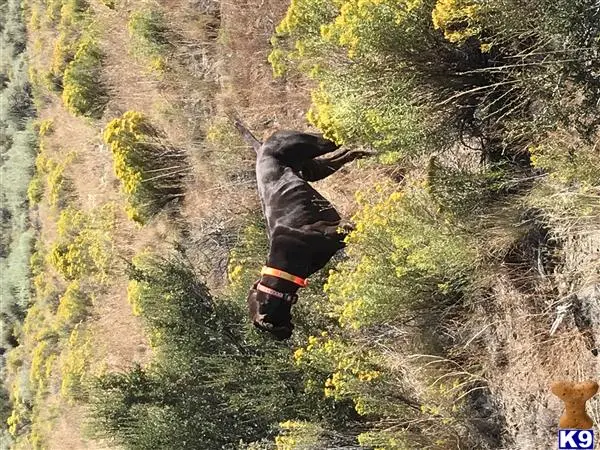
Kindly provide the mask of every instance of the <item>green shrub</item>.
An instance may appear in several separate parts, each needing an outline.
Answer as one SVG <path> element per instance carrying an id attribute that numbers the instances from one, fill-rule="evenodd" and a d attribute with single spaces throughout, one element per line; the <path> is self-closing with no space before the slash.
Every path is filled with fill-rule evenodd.
<path id="1" fill-rule="evenodd" d="M 388 195 L 371 192 L 369 196 L 363 193 L 358 196 L 361 208 L 354 218 L 356 229 L 347 238 L 349 259 L 343 262 L 331 273 L 325 289 L 340 318 L 340 323 L 356 328 L 375 324 L 392 323 L 412 315 L 426 306 L 430 311 L 447 306 L 448 302 L 455 302 L 460 296 L 463 288 L 469 281 L 477 255 L 468 243 L 467 238 L 446 221 L 430 198 L 416 185 Z"/>
<path id="2" fill-rule="evenodd" d="M 420 51 L 443 52 L 443 48 L 436 45 L 438 40 L 430 27 L 429 18 L 424 14 L 428 9 L 427 2 L 336 2 L 325 0 L 314 2 L 300 0 L 292 3 L 272 40 L 274 49 L 270 57 L 276 75 L 284 73 L 288 65 L 296 66 L 299 70 L 319 82 L 312 94 L 312 106 L 307 118 L 330 138 L 340 143 L 355 142 L 368 145 L 382 152 L 391 153 L 387 158 L 394 160 L 401 155 L 414 155 L 428 150 L 440 135 L 435 133 L 440 126 L 434 122 L 430 107 L 415 94 L 418 84 L 411 74 L 415 69 L 412 63 L 404 60 Z"/>
<path id="3" fill-rule="evenodd" d="M 47 0 L 45 3 L 46 8 L 45 13 L 45 17 L 51 22 L 55 22 L 59 20 L 62 6 L 63 3 L 62 0 Z"/>
<path id="4" fill-rule="evenodd" d="M 31 31 L 37 31 L 39 32 L 41 25 L 40 11 L 40 7 L 39 5 L 35 5 L 31 7 L 28 23 L 28 27 L 27 28 Z"/>
<path id="5" fill-rule="evenodd" d="M 6 87 L 0 93 L 0 104 L 2 104 L 2 108 L 0 111 L 0 118 L 16 130 L 23 130 L 27 127 L 28 121 L 34 116 L 35 111 L 31 95 L 31 87 L 27 79 L 27 71 L 20 72 L 15 73 L 15 78 L 11 79 Z"/>
<path id="6" fill-rule="evenodd" d="M 45 393 L 48 387 L 48 382 L 57 358 L 57 353 L 56 342 L 54 342 L 50 339 L 44 339 L 37 343 L 33 350 L 32 357 L 30 377 L 31 382 L 37 392 Z"/>
<path id="7" fill-rule="evenodd" d="M 18 221 L 25 214 L 27 198 L 27 193 L 30 180 L 34 172 L 34 162 L 37 146 L 37 137 L 31 125 L 25 130 L 15 132 L 12 136 L 12 142 L 9 150 L 3 155 L 4 163 L 0 168 L 0 186 L 4 199 L 3 206 L 7 208 L 11 213 L 14 222 Z M 15 226 L 14 228 L 24 230 L 25 223 L 22 223 L 19 227 Z"/>
<path id="8" fill-rule="evenodd" d="M 91 276 L 100 281 L 106 281 L 111 267 L 113 252 L 112 233 L 115 218 L 114 205 L 109 203 L 87 214 L 72 207 L 67 208 L 61 212 L 57 225 L 58 238 L 51 247 L 48 257 L 49 263 L 63 276 L 68 280 L 80 279 L 85 276 Z"/>
<path id="9" fill-rule="evenodd" d="M 129 36 L 131 37 L 131 49 L 134 55 L 149 61 L 150 68 L 157 71 L 163 71 L 166 67 L 165 57 L 171 46 L 167 38 L 167 31 L 166 22 L 161 11 L 147 8 L 141 10 L 135 11 L 131 14 L 128 23 Z"/>
<path id="10" fill-rule="evenodd" d="M 0 72 L 7 73 L 6 66 L 9 66 L 25 52 L 26 42 L 27 37 L 24 23 L 22 15 L 21 3 L 13 0 L 3 2 L 1 23 L 3 57 L 0 61 Z"/>
<path id="11" fill-rule="evenodd" d="M 405 80 L 392 78 L 379 80 L 380 84 L 368 87 L 377 75 L 371 71 L 360 72 L 356 68 L 352 74 L 333 72 L 329 75 L 323 75 L 317 89 L 311 93 L 312 104 L 307 116 L 309 121 L 322 131 L 324 135 L 341 145 L 354 142 L 366 144 L 384 154 L 380 162 L 395 163 L 400 157 L 417 156 L 436 145 L 436 134 L 432 132 L 432 125 L 428 124 L 427 107 L 407 100 L 409 87 Z M 368 89 L 372 92 L 372 96 L 364 97 L 360 95 Z M 381 108 L 382 97 L 390 103 Z"/>
<path id="12" fill-rule="evenodd" d="M 221 116 L 215 116 L 210 121 L 206 129 L 206 140 L 208 144 L 207 149 L 209 152 L 208 157 L 211 162 L 211 167 L 225 174 L 225 176 L 240 178 L 246 176 L 253 176 L 252 172 L 240 170 L 243 167 L 249 167 L 252 155 L 243 151 L 246 147 L 237 129 L 233 126 L 233 122 L 228 118 Z"/>
<path id="13" fill-rule="evenodd" d="M 340 407 L 336 411 L 319 409 L 318 396 L 302 393 L 300 373 L 294 366 L 288 349 L 277 346 L 267 340 L 247 337 L 244 305 L 212 298 L 203 282 L 198 279 L 187 261 L 178 256 L 166 258 L 146 253 L 136 257 L 130 271 L 130 279 L 136 283 L 131 295 L 151 337 L 154 359 L 145 369 L 137 367 L 123 373 L 109 373 L 95 380 L 90 399 L 94 418 L 94 428 L 100 436 L 109 436 L 129 448 L 195 448 L 200 440 L 209 448 L 236 448 L 242 442 L 252 442 L 267 436 L 273 424 L 294 416 L 306 421 L 310 417 L 322 417 L 327 414 L 345 418 L 348 411 Z M 220 409 L 214 410 L 213 404 L 221 405 Z"/>
<path id="14" fill-rule="evenodd" d="M 99 48 L 94 38 L 90 36 L 85 36 L 80 42 L 73 59 L 64 70 L 62 99 L 68 110 L 73 114 L 93 117 L 97 118 L 101 116 L 106 102 L 106 92 L 104 88 L 100 77 L 102 56 Z"/>
<path id="15" fill-rule="evenodd" d="M 364 349 L 357 349 L 337 337 L 324 332 L 319 336 L 310 336 L 305 347 L 301 347 L 295 351 L 294 358 L 297 365 L 303 369 L 306 390 L 315 390 L 339 402 L 347 399 L 353 402 L 354 407 L 358 414 L 369 416 L 383 415 L 385 413 L 406 415 L 405 405 L 396 405 L 392 400 L 382 401 L 385 396 L 381 391 L 386 384 L 380 379 L 387 375 L 380 370 L 375 363 L 374 353 Z"/>
<path id="16" fill-rule="evenodd" d="M 74 58 L 77 48 L 77 37 L 71 32 L 66 29 L 61 30 L 57 39 L 54 43 L 50 68 L 45 77 L 48 88 L 57 92 L 61 92 L 63 85 L 63 77 L 65 69 Z"/>
<path id="17" fill-rule="evenodd" d="M 42 255 L 42 249 L 39 248 L 39 240 L 37 240 L 35 245 L 36 249 L 31 255 L 29 261 L 30 269 L 33 276 L 39 275 L 43 273 L 45 266 L 44 262 L 44 258 Z"/>
<path id="18" fill-rule="evenodd" d="M 571 133 L 554 133 L 547 139 L 538 145 L 529 147 L 532 165 L 537 168 L 544 170 L 552 178 L 563 184 L 586 188 L 594 186 L 600 186 L 600 159 L 596 147 L 583 142 Z"/>
<path id="19" fill-rule="evenodd" d="M 48 119 L 40 121 L 36 124 L 38 129 L 38 134 L 40 138 L 42 138 L 53 133 L 54 131 L 54 120 L 52 119 Z"/>
<path id="20" fill-rule="evenodd" d="M 279 424 L 280 434 L 276 436 L 275 443 L 277 450 L 316 449 L 321 448 L 322 443 L 321 438 L 323 431 L 319 426 L 313 423 L 301 421 L 287 421 Z"/>
<path id="21" fill-rule="evenodd" d="M 0 260 L 0 270 L 3 274 L 0 278 L 0 287 L 2 294 L 2 302 L 0 302 L 0 310 L 9 316 L 15 314 L 21 319 L 21 315 L 25 312 L 30 303 L 30 274 L 29 260 L 32 250 L 34 235 L 33 230 L 27 230 L 16 235 L 11 247 L 10 252 L 5 259 Z"/>
<path id="22" fill-rule="evenodd" d="M 456 220 L 467 222 L 476 218 L 481 214 L 485 214 L 486 209 L 498 201 L 502 201 L 511 190 L 512 185 L 507 170 L 499 166 L 488 168 L 473 168 L 451 167 L 446 163 L 441 162 L 435 157 L 431 157 L 428 164 L 426 189 L 436 203 L 442 207 L 445 213 L 452 214 Z"/>
<path id="23" fill-rule="evenodd" d="M 28 187 L 27 195 L 30 205 L 34 205 L 39 203 L 42 199 L 44 192 L 44 181 L 39 175 L 35 175 L 31 180 Z"/>
<path id="24" fill-rule="evenodd" d="M 242 229 L 237 243 L 230 253 L 228 267 L 229 288 L 232 294 L 238 298 L 243 298 L 247 293 L 250 286 L 255 282 L 259 275 L 260 270 L 266 259 L 268 248 L 267 232 L 263 221 L 253 221 Z"/>
<path id="25" fill-rule="evenodd" d="M 292 3 L 272 38 L 273 50 L 269 58 L 277 76 L 295 69 L 318 81 L 308 119 L 337 142 L 369 145 L 395 159 L 477 140 L 476 147 L 492 160 L 521 152 L 523 145 L 555 128 L 557 123 L 577 129 L 589 137 L 595 132 L 593 103 L 598 97 L 596 83 L 587 74 L 598 69 L 590 36 L 600 35 L 600 27 L 587 8 L 579 2 L 541 2 L 525 4 L 512 0 L 500 2 L 460 0 L 414 1 L 297 0 Z M 575 98 L 577 92 L 586 92 L 582 102 L 566 102 L 564 98 Z"/>
<path id="26" fill-rule="evenodd" d="M 54 17 L 56 8 L 60 8 L 60 20 L 58 26 L 58 36 L 54 44 L 52 57 L 49 71 L 46 78 L 49 88 L 57 92 L 63 91 L 64 74 L 66 69 L 74 59 L 79 48 L 82 44 L 82 40 L 81 36 L 88 22 L 87 11 L 89 6 L 86 0 L 67 0 L 49 4 L 48 12 Z M 83 70 L 83 64 L 79 64 L 79 69 Z M 87 40 L 83 37 L 83 41 Z M 89 68 L 93 68 L 92 64 Z"/>
<path id="27" fill-rule="evenodd" d="M 91 339 L 88 332 L 80 325 L 76 325 L 71 333 L 69 338 L 65 356 L 61 366 L 61 395 L 71 402 L 78 401 L 85 401 L 87 398 L 87 390 L 88 370 L 92 349 Z"/>
<path id="28" fill-rule="evenodd" d="M 140 224 L 145 223 L 175 199 L 182 197 L 186 177 L 189 173 L 190 169 L 185 153 L 176 149 L 163 144 L 158 133 L 141 113 L 130 111 L 124 114 L 121 118 L 115 119 L 108 124 L 104 132 L 104 140 L 110 147 L 113 156 L 115 173 L 121 182 L 123 191 L 127 194 L 128 203 L 127 212 L 130 218 Z"/>
<path id="29" fill-rule="evenodd" d="M 81 286 L 79 281 L 72 281 L 68 286 L 66 290 L 59 300 L 59 304 L 56 314 L 56 326 L 63 334 L 68 333 L 78 324 L 84 320 L 89 316 L 92 304 L 92 300 L 89 294 L 82 290 Z"/>
<path id="30" fill-rule="evenodd" d="M 74 195 L 74 189 L 72 180 L 64 173 L 67 167 L 75 157 L 75 153 L 71 152 L 66 157 L 64 161 L 60 163 L 50 160 L 46 163 L 48 192 L 48 204 L 51 206 L 55 206 L 63 208 L 67 205 Z"/>

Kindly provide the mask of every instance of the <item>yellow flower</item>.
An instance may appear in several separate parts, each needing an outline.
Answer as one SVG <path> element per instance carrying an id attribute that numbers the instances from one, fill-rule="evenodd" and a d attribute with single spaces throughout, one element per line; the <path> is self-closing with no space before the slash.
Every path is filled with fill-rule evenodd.
<path id="1" fill-rule="evenodd" d="M 294 352 L 293 356 L 296 362 L 299 363 L 301 360 L 303 356 L 305 351 L 304 348 L 299 348 Z"/>

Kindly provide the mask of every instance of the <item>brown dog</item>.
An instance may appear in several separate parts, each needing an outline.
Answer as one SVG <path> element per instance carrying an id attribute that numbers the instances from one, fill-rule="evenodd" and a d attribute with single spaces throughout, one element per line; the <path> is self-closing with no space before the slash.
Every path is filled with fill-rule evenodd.
<path id="1" fill-rule="evenodd" d="M 319 158 L 338 149 L 337 145 L 319 135 L 292 131 L 281 131 L 275 133 L 263 143 L 259 141 L 238 120 L 235 125 L 257 154 L 256 171 L 258 190 L 267 226 L 270 247 L 267 261 L 260 278 L 250 289 L 247 301 L 251 320 L 256 327 L 269 332 L 279 339 L 290 338 L 293 329 L 291 308 L 298 298 L 296 292 L 306 285 L 306 278 L 324 267 L 334 254 L 344 247 L 344 237 L 351 230 L 351 226 L 343 221 L 333 206 L 307 182 L 321 180 L 330 175 L 352 160 L 368 156 L 367 152 L 347 150 L 334 156 Z"/>

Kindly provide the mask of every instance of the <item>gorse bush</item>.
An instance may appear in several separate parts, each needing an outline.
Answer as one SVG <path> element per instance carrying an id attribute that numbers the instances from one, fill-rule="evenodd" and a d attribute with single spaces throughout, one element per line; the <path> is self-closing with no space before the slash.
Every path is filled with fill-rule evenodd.
<path id="1" fill-rule="evenodd" d="M 49 263 L 64 277 L 68 280 L 80 279 L 86 276 L 91 276 L 100 281 L 105 281 L 111 268 L 113 249 L 111 233 L 114 227 L 115 213 L 113 204 L 106 204 L 96 210 L 87 214 L 72 207 L 66 208 L 61 212 L 57 225 L 58 238 L 51 247 L 48 257 Z"/>
<path id="2" fill-rule="evenodd" d="M 375 192 L 358 194 L 358 200 L 361 208 L 354 218 L 356 229 L 347 238 L 349 259 L 343 262 L 331 273 L 325 289 L 338 314 L 341 324 L 355 328 L 404 320 L 420 310 L 443 308 L 460 297 L 463 288 L 469 281 L 477 255 L 469 246 L 465 237 L 438 212 L 434 203 L 416 185 L 388 195 Z"/>
<path id="3" fill-rule="evenodd" d="M 185 180 L 190 172 L 190 167 L 184 152 L 164 144 L 158 133 L 141 113 L 129 111 L 120 118 L 112 121 L 108 124 L 104 132 L 104 140 L 109 146 L 113 155 L 115 173 L 121 182 L 129 203 L 127 213 L 131 219 L 141 224 L 145 223 L 175 199 L 182 197 Z"/>
<path id="4" fill-rule="evenodd" d="M 59 300 L 59 304 L 56 313 L 56 325 L 58 330 L 63 334 L 68 334 L 78 324 L 88 317 L 92 304 L 92 300 L 89 294 L 82 290 L 80 281 L 73 281 L 68 285 L 66 290 Z"/>
<path id="5" fill-rule="evenodd" d="M 598 78 L 593 76 L 597 63 L 592 42 L 600 35 L 600 28 L 591 2 L 544 2 L 525 5 L 515 1 L 424 0 L 390 1 L 321 0 L 317 2 L 298 0 L 292 3 L 272 40 L 273 50 L 269 58 L 277 76 L 295 68 L 317 82 L 309 119 L 335 141 L 368 144 L 379 150 L 404 156 L 473 140 L 488 158 L 495 159 L 521 150 L 523 144 L 552 129 L 557 122 L 572 123 L 589 137 L 596 127 L 590 119 L 592 101 L 597 98 Z M 578 90 L 587 92 L 584 102 L 567 104 L 562 100 Z"/>
<path id="6" fill-rule="evenodd" d="M 147 8 L 132 12 L 128 22 L 128 29 L 131 40 L 131 49 L 134 55 L 140 58 L 148 60 L 151 69 L 158 71 L 163 71 L 166 67 L 166 54 L 172 48 L 167 38 L 167 29 L 165 20 L 161 11 L 154 9 Z"/>
<path id="7" fill-rule="evenodd" d="M 101 73 L 101 67 L 102 55 L 94 37 L 90 35 L 83 37 L 79 44 L 73 60 L 67 66 L 64 71 L 62 99 L 68 110 L 75 115 L 81 115 L 93 117 L 100 117 L 102 113 L 107 100 L 107 96 L 100 77 Z"/>

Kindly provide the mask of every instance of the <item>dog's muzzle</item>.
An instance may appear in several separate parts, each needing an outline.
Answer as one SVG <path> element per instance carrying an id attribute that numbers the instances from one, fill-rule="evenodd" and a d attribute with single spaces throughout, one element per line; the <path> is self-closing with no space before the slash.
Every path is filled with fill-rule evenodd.
<path id="1" fill-rule="evenodd" d="M 251 292 L 248 298 L 248 304 L 250 311 L 250 317 L 254 326 L 263 331 L 267 331 L 277 339 L 282 340 L 288 339 L 292 334 L 294 327 L 290 319 L 290 308 L 297 302 L 298 298 L 297 294 L 293 293 L 283 293 L 263 285 L 258 280 L 252 287 Z M 256 297 L 259 292 L 266 294 L 268 301 L 268 308 L 264 303 L 260 303 Z"/>

